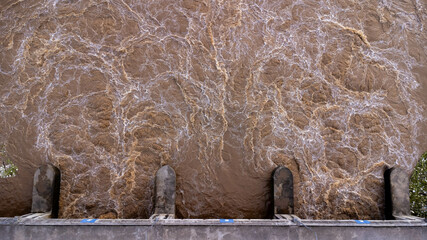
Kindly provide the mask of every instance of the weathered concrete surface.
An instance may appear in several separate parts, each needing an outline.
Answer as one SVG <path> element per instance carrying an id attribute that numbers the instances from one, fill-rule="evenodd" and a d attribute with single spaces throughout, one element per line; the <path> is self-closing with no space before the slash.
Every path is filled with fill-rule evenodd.
<path id="1" fill-rule="evenodd" d="M 392 168 L 390 175 L 390 186 L 392 206 L 392 213 L 394 217 L 401 216 L 405 216 L 410 215 L 410 209 L 409 186 L 409 176 L 406 172 L 399 168 Z"/>
<path id="2" fill-rule="evenodd" d="M 50 164 L 41 166 L 37 169 L 34 175 L 33 189 L 32 196 L 32 206 L 31 213 L 43 213 L 52 212 L 52 217 L 57 217 L 58 211 L 59 192 L 60 186 L 60 173 L 59 169 L 54 166 Z"/>
<path id="3" fill-rule="evenodd" d="M 159 169 L 156 174 L 155 199 L 155 214 L 166 214 L 175 215 L 175 209 L 176 187 L 176 177 L 175 172 L 170 166 L 166 165 Z"/>
<path id="4" fill-rule="evenodd" d="M 292 173 L 288 168 L 284 167 L 278 167 L 275 171 L 273 176 L 274 186 L 274 214 L 290 214 L 294 213 L 293 181 L 293 177 Z"/>
<path id="5" fill-rule="evenodd" d="M 157 221 L 130 219 L 124 220 L 98 220 L 94 223 L 81 223 L 79 219 L 68 220 L 60 219 L 39 220 L 12 218 L 0 219 L 0 235 L 4 240 L 27 239 L 101 239 L 105 240 L 114 239 L 201 239 L 243 239 L 247 240 L 256 239 L 315 239 L 316 235 L 318 239 L 385 239 L 389 240 L 398 239 L 407 239 L 420 240 L 427 235 L 427 225 L 423 220 L 409 221 L 372 221 L 368 224 L 358 224 L 352 220 L 337 221 L 329 220 L 301 220 L 305 227 L 300 224 L 285 220 L 234 220 L 234 223 L 220 223 L 219 219 L 201 220 L 190 219 L 182 220 L 161 220 Z"/>

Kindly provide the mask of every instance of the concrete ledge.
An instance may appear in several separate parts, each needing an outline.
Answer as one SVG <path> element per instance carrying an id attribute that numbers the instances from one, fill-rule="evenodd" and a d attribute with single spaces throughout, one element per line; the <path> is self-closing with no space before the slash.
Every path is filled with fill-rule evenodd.
<path id="1" fill-rule="evenodd" d="M 173 226 L 258 226 L 301 226 L 301 223 L 306 226 L 311 227 L 367 227 L 371 228 L 380 227 L 427 227 L 427 223 L 423 219 L 413 220 L 369 220 L 368 223 L 357 223 L 356 220 L 300 220 L 300 223 L 284 219 L 275 219 L 271 220 L 261 219 L 233 219 L 231 223 L 222 223 L 220 219 L 145 219 L 91 219 L 95 222 L 81 222 L 85 219 L 51 219 L 29 218 L 16 217 L 14 218 L 0 218 L 0 225 L 12 225 L 35 226 L 103 226 L 144 226 L 156 224 L 156 225 Z"/>
<path id="2" fill-rule="evenodd" d="M 209 219 L 101 219 L 47 219 L 26 217 L 0 218 L 0 236 L 4 239 L 78 239 L 82 238 L 93 239 L 103 238 L 103 240 L 114 239 L 231 239 L 315 239 L 352 239 L 385 239 L 389 240 L 396 239 L 424 239 L 427 234 L 427 224 L 424 219 L 406 220 L 374 220 L 359 222 L 355 220 L 301 220 L 297 222 L 286 219 L 237 219 L 231 220 Z"/>

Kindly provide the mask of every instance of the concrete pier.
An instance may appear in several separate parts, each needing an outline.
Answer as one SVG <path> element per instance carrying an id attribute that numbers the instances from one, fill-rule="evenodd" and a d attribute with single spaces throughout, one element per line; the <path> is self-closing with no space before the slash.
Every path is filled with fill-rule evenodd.
<path id="1" fill-rule="evenodd" d="M 403 216 L 410 216 L 410 208 L 409 185 L 409 180 L 410 176 L 406 172 L 399 168 L 392 168 L 390 179 L 391 189 L 392 204 L 393 214 L 394 217 Z"/>
<path id="2" fill-rule="evenodd" d="M 410 213 L 409 183 L 410 177 L 406 172 L 399 168 L 391 168 L 386 171 L 384 175 L 385 181 L 385 200 L 386 206 L 385 213 L 387 219 L 402 219 L 411 218 Z"/>
<path id="3" fill-rule="evenodd" d="M 294 211 L 293 185 L 293 177 L 292 173 L 288 168 L 281 166 L 276 169 L 273 176 L 274 186 L 274 214 L 292 214 Z"/>
<path id="4" fill-rule="evenodd" d="M 170 166 L 166 165 L 159 169 L 156 174 L 155 183 L 155 208 L 154 215 L 168 215 L 161 218 L 174 218 L 175 213 L 176 183 L 176 177 L 175 172 Z"/>
<path id="5" fill-rule="evenodd" d="M 32 196 L 32 206 L 31 213 L 51 213 L 51 217 L 56 218 L 58 215 L 58 207 L 60 184 L 60 173 L 59 169 L 54 166 L 50 164 L 41 166 L 37 169 L 34 175 L 33 189 Z"/>

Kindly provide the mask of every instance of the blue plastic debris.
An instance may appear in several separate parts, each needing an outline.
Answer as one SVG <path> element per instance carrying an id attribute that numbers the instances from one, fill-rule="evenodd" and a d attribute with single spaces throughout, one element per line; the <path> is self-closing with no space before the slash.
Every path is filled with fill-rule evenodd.
<path id="1" fill-rule="evenodd" d="M 79 222 L 83 223 L 95 223 L 97 219 L 84 219 Z"/>
<path id="2" fill-rule="evenodd" d="M 356 223 L 361 224 L 369 224 L 371 223 L 367 220 L 355 220 Z"/>
<path id="3" fill-rule="evenodd" d="M 220 219 L 220 223 L 234 223 L 234 220 L 232 219 Z"/>

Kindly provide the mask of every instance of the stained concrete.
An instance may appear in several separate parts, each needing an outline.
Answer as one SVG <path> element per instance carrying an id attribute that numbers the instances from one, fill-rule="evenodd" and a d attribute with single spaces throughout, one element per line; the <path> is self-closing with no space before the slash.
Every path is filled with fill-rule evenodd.
<path id="1" fill-rule="evenodd" d="M 409 180 L 410 176 L 406 172 L 399 168 L 392 168 L 390 175 L 390 187 L 391 195 L 392 209 L 392 213 L 394 217 L 410 215 L 410 209 L 409 186 Z"/>
<path id="2" fill-rule="evenodd" d="M 273 177 L 274 185 L 274 214 L 290 214 L 294 213 L 294 209 L 293 178 L 292 172 L 287 168 L 282 166 L 277 168 L 274 173 Z"/>
<path id="3" fill-rule="evenodd" d="M 156 174 L 155 191 L 155 214 L 164 214 L 175 215 L 176 181 L 176 177 L 175 172 L 170 166 L 166 165 L 159 169 Z"/>
<path id="4" fill-rule="evenodd" d="M 50 164 L 41 166 L 37 169 L 34 175 L 33 189 L 32 194 L 32 204 L 31 213 L 43 213 L 52 212 L 52 217 L 57 217 L 58 211 L 59 190 L 60 184 L 60 173 L 59 169 L 54 166 Z"/>
<path id="5" fill-rule="evenodd" d="M 281 239 L 326 239 L 382 239 L 391 240 L 396 239 L 400 240 L 405 239 L 422 240 L 427 236 L 427 224 L 423 219 L 386 221 L 378 220 L 359 222 L 352 220 L 302 220 L 294 221 L 287 219 L 274 220 L 242 219 L 237 219 L 224 223 L 218 219 L 201 220 L 197 219 L 176 219 L 164 220 L 130 219 L 113 220 L 101 219 L 90 222 L 82 223 L 82 219 L 44 219 L 40 217 L 27 216 L 12 218 L 0 218 L 0 236 L 5 240 L 30 239 L 101 239 L 105 240 L 130 239 L 241 239 L 249 240 L 256 239 Z"/>

